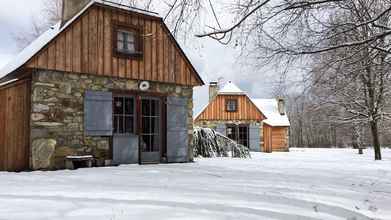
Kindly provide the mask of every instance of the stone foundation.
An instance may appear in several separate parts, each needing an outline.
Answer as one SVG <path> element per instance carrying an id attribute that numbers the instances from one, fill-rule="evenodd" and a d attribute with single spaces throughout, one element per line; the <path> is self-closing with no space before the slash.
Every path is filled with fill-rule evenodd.
<path id="1" fill-rule="evenodd" d="M 32 169 L 61 169 L 65 168 L 65 157 L 69 155 L 93 155 L 97 160 L 99 164 L 104 164 L 104 161 L 111 159 L 110 137 L 88 137 L 84 135 L 84 93 L 88 90 L 98 91 L 125 90 L 137 91 L 139 81 L 115 78 L 104 77 L 93 75 L 67 73 L 50 71 L 38 71 L 33 73 L 32 82 L 32 90 L 31 103 L 32 107 L 31 120 L 31 146 L 30 165 Z M 192 114 L 193 104 L 192 99 L 193 91 L 191 87 L 179 86 L 174 84 L 160 83 L 151 83 L 151 87 L 150 92 L 163 93 L 171 96 L 188 97 L 188 120 L 189 146 L 192 141 L 193 125 Z M 192 149 L 190 156 L 192 160 Z"/>

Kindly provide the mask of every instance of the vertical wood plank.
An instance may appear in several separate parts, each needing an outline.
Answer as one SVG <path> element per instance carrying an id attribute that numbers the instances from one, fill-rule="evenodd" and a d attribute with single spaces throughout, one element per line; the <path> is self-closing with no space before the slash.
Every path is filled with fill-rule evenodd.
<path id="1" fill-rule="evenodd" d="M 121 58 L 117 59 L 119 60 L 119 77 L 123 78 L 126 77 L 126 58 Z M 118 13 L 118 18 L 120 23 L 125 23 L 126 19 L 126 18 L 123 13 Z"/>
<path id="2" fill-rule="evenodd" d="M 66 41 L 65 46 L 66 47 L 65 52 L 66 55 L 64 56 L 66 57 L 65 70 L 68 72 L 72 72 L 72 66 L 73 44 L 73 29 L 71 28 L 65 32 Z"/>
<path id="3" fill-rule="evenodd" d="M 87 12 L 82 18 L 82 60 L 82 68 L 81 68 L 83 73 L 89 73 L 89 28 L 89 12 Z"/>
<path id="4" fill-rule="evenodd" d="M 104 9 L 100 8 L 97 8 L 98 12 L 97 31 L 97 40 L 98 60 L 97 65 L 98 65 L 97 69 L 98 75 L 103 75 L 104 71 L 104 43 L 105 39 L 104 30 L 105 26 L 104 17 Z"/>
<path id="5" fill-rule="evenodd" d="M 132 60 L 134 59 L 126 59 L 126 78 L 134 79 L 132 75 L 132 68 L 133 70 L 132 64 Z M 126 17 L 126 24 L 132 25 L 133 23 L 132 19 L 133 19 L 132 15 L 130 14 L 129 13 Z"/>
<path id="6" fill-rule="evenodd" d="M 97 63 L 98 59 L 97 54 L 98 56 L 97 49 L 97 9 L 93 7 L 90 11 L 89 16 L 89 42 L 88 46 L 89 52 L 88 51 L 89 63 L 89 73 L 94 74 L 98 73 L 97 72 Z"/>
<path id="7" fill-rule="evenodd" d="M 40 68 L 47 69 L 48 67 L 48 50 L 46 47 L 38 56 L 38 67 Z"/>
<path id="8" fill-rule="evenodd" d="M 5 169 L 5 156 L 6 152 L 5 151 L 5 134 L 6 130 L 5 123 L 5 117 L 6 101 L 5 90 L 0 90 L 0 170 L 4 171 Z"/>
<path id="9" fill-rule="evenodd" d="M 108 75 L 108 76 L 112 75 L 112 27 L 111 22 L 112 18 L 112 14 L 110 10 L 104 10 L 104 75 Z"/>
<path id="10" fill-rule="evenodd" d="M 139 63 L 140 63 L 138 59 L 132 59 L 131 61 L 130 59 L 131 65 L 131 78 L 134 79 L 139 79 Z M 131 18 L 131 24 L 135 26 L 141 28 L 142 31 L 142 27 L 139 26 L 139 17 L 135 15 L 132 15 Z M 141 33 L 139 34 L 144 34 L 142 33 Z"/>
<path id="11" fill-rule="evenodd" d="M 151 63 L 152 71 L 151 76 L 152 74 L 151 80 L 157 81 L 158 79 L 158 60 L 157 56 L 158 52 L 158 44 L 157 40 L 158 38 L 156 22 L 152 20 L 151 25 L 151 31 L 152 35 L 151 40 L 151 49 L 152 53 L 151 58 Z"/>
<path id="12" fill-rule="evenodd" d="M 146 37 L 144 38 L 145 52 L 145 60 L 144 58 L 145 66 L 145 70 L 144 79 L 147 80 L 151 80 L 152 78 L 152 53 L 151 55 L 152 49 L 152 40 L 153 36 L 151 36 L 152 26 L 151 22 L 152 21 L 149 20 L 145 21 L 146 35 L 145 33 Z"/>
<path id="13" fill-rule="evenodd" d="M 158 34 L 158 46 L 159 44 L 158 51 L 158 81 L 164 81 L 164 41 L 163 37 L 162 28 L 160 24 L 157 26 Z"/>
<path id="14" fill-rule="evenodd" d="M 56 43 L 56 69 L 61 71 L 65 71 L 65 35 L 60 35 L 57 42 Z"/>
<path id="15" fill-rule="evenodd" d="M 138 23 L 141 29 L 143 44 L 143 58 L 139 60 L 138 61 L 138 66 L 139 70 L 138 79 L 145 79 L 145 69 L 146 57 L 145 53 L 146 49 L 146 43 L 145 45 L 146 38 L 145 36 L 147 32 L 145 27 L 146 23 L 145 20 L 139 17 L 138 18 Z"/>
<path id="16" fill-rule="evenodd" d="M 112 59 L 112 74 L 110 75 L 117 77 L 119 76 L 118 67 L 119 69 L 119 61 L 117 57 L 113 54 Z M 112 12 L 112 22 L 117 23 L 118 21 L 118 13 Z M 113 35 L 116 33 L 112 33 Z M 113 41 L 112 43 L 114 43 Z"/>
<path id="17" fill-rule="evenodd" d="M 82 51 L 82 46 L 81 48 L 82 40 L 82 32 L 81 27 L 82 29 L 81 21 L 78 21 L 74 24 L 73 29 L 73 41 L 72 60 L 72 71 L 80 73 L 82 70 L 81 66 L 82 64 L 82 55 L 81 57 Z"/>

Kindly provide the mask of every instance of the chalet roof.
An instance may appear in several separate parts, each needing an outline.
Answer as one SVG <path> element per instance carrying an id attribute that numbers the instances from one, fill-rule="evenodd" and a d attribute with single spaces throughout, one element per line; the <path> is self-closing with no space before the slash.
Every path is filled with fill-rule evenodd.
<path id="1" fill-rule="evenodd" d="M 242 91 L 242 90 L 231 81 L 230 81 L 223 85 L 223 86 L 218 92 L 218 94 L 229 95 L 241 95 L 246 93 Z"/>
<path id="2" fill-rule="evenodd" d="M 272 126 L 278 126 L 276 127 L 286 126 L 290 126 L 290 123 L 287 115 L 281 115 L 278 110 L 278 101 L 275 99 L 251 99 L 253 102 L 261 112 L 265 115 L 267 119 L 263 121 L 263 122 Z"/>
<path id="3" fill-rule="evenodd" d="M 287 115 L 281 115 L 278 110 L 278 103 L 277 99 L 257 99 L 249 97 L 249 96 L 231 81 L 230 81 L 225 84 L 222 87 L 218 92 L 218 95 L 246 95 L 250 100 L 257 108 L 266 118 L 263 122 L 271 126 L 276 127 L 286 127 L 291 126 Z M 194 116 L 196 120 L 206 109 L 210 103 L 206 104 L 199 113 Z"/>
<path id="4" fill-rule="evenodd" d="M 144 10 L 133 7 L 128 6 L 111 1 L 103 0 L 91 0 L 83 9 L 72 18 L 63 25 L 59 22 L 50 28 L 25 48 L 22 51 L 0 70 L 0 83 L 5 84 L 9 81 L 15 79 L 13 73 L 25 64 L 36 54 L 41 50 L 50 42 L 69 26 L 94 4 L 112 7 L 132 12 L 162 19 L 157 13 Z M 198 73 L 196 73 L 201 82 L 203 83 L 201 78 L 199 77 Z M 175 42 L 178 46 L 181 49 L 177 42 Z M 186 59 L 188 59 L 186 56 L 185 54 Z"/>

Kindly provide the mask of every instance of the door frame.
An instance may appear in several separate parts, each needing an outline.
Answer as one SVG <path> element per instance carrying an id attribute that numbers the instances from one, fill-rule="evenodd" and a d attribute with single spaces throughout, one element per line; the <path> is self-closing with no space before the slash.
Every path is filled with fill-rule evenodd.
<path id="1" fill-rule="evenodd" d="M 124 96 L 133 96 L 135 99 L 135 124 L 136 122 L 135 129 L 135 134 L 141 139 L 141 128 L 142 130 L 141 121 L 141 97 L 148 97 L 156 99 L 160 99 L 159 100 L 161 104 L 160 109 L 161 114 L 160 121 L 160 129 L 161 133 L 160 144 L 160 159 L 159 163 L 165 162 L 167 157 L 167 114 L 167 99 L 168 95 L 167 93 L 149 92 L 144 92 L 137 90 L 111 90 L 113 97 Z M 141 142 L 139 141 L 138 151 L 139 153 L 138 163 L 143 166 L 141 155 Z M 113 141 L 111 141 L 111 152 L 113 155 L 113 144 L 112 146 Z"/>

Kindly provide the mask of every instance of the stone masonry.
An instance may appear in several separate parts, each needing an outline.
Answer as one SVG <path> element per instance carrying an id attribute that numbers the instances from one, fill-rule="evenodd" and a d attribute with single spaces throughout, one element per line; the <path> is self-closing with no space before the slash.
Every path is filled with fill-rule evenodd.
<path id="1" fill-rule="evenodd" d="M 68 73 L 49 71 L 38 71 L 33 73 L 32 82 L 32 92 L 31 103 L 32 107 L 31 120 L 31 144 L 30 167 L 35 170 L 40 169 L 52 170 L 65 168 L 65 157 L 69 155 L 93 155 L 97 160 L 98 164 L 104 164 L 104 161 L 110 159 L 110 137 L 88 137 L 84 135 L 84 95 L 87 90 L 98 91 L 123 90 L 130 90 L 134 91 L 138 90 L 138 80 L 132 80 L 92 75 Z M 161 83 L 151 83 L 151 88 L 150 92 L 155 92 L 164 93 L 171 96 L 188 97 L 188 122 L 189 146 L 192 141 L 193 127 L 192 113 L 193 105 L 192 99 L 193 91 L 191 87 L 181 86 L 173 84 Z M 192 159 L 192 152 L 189 157 Z"/>

